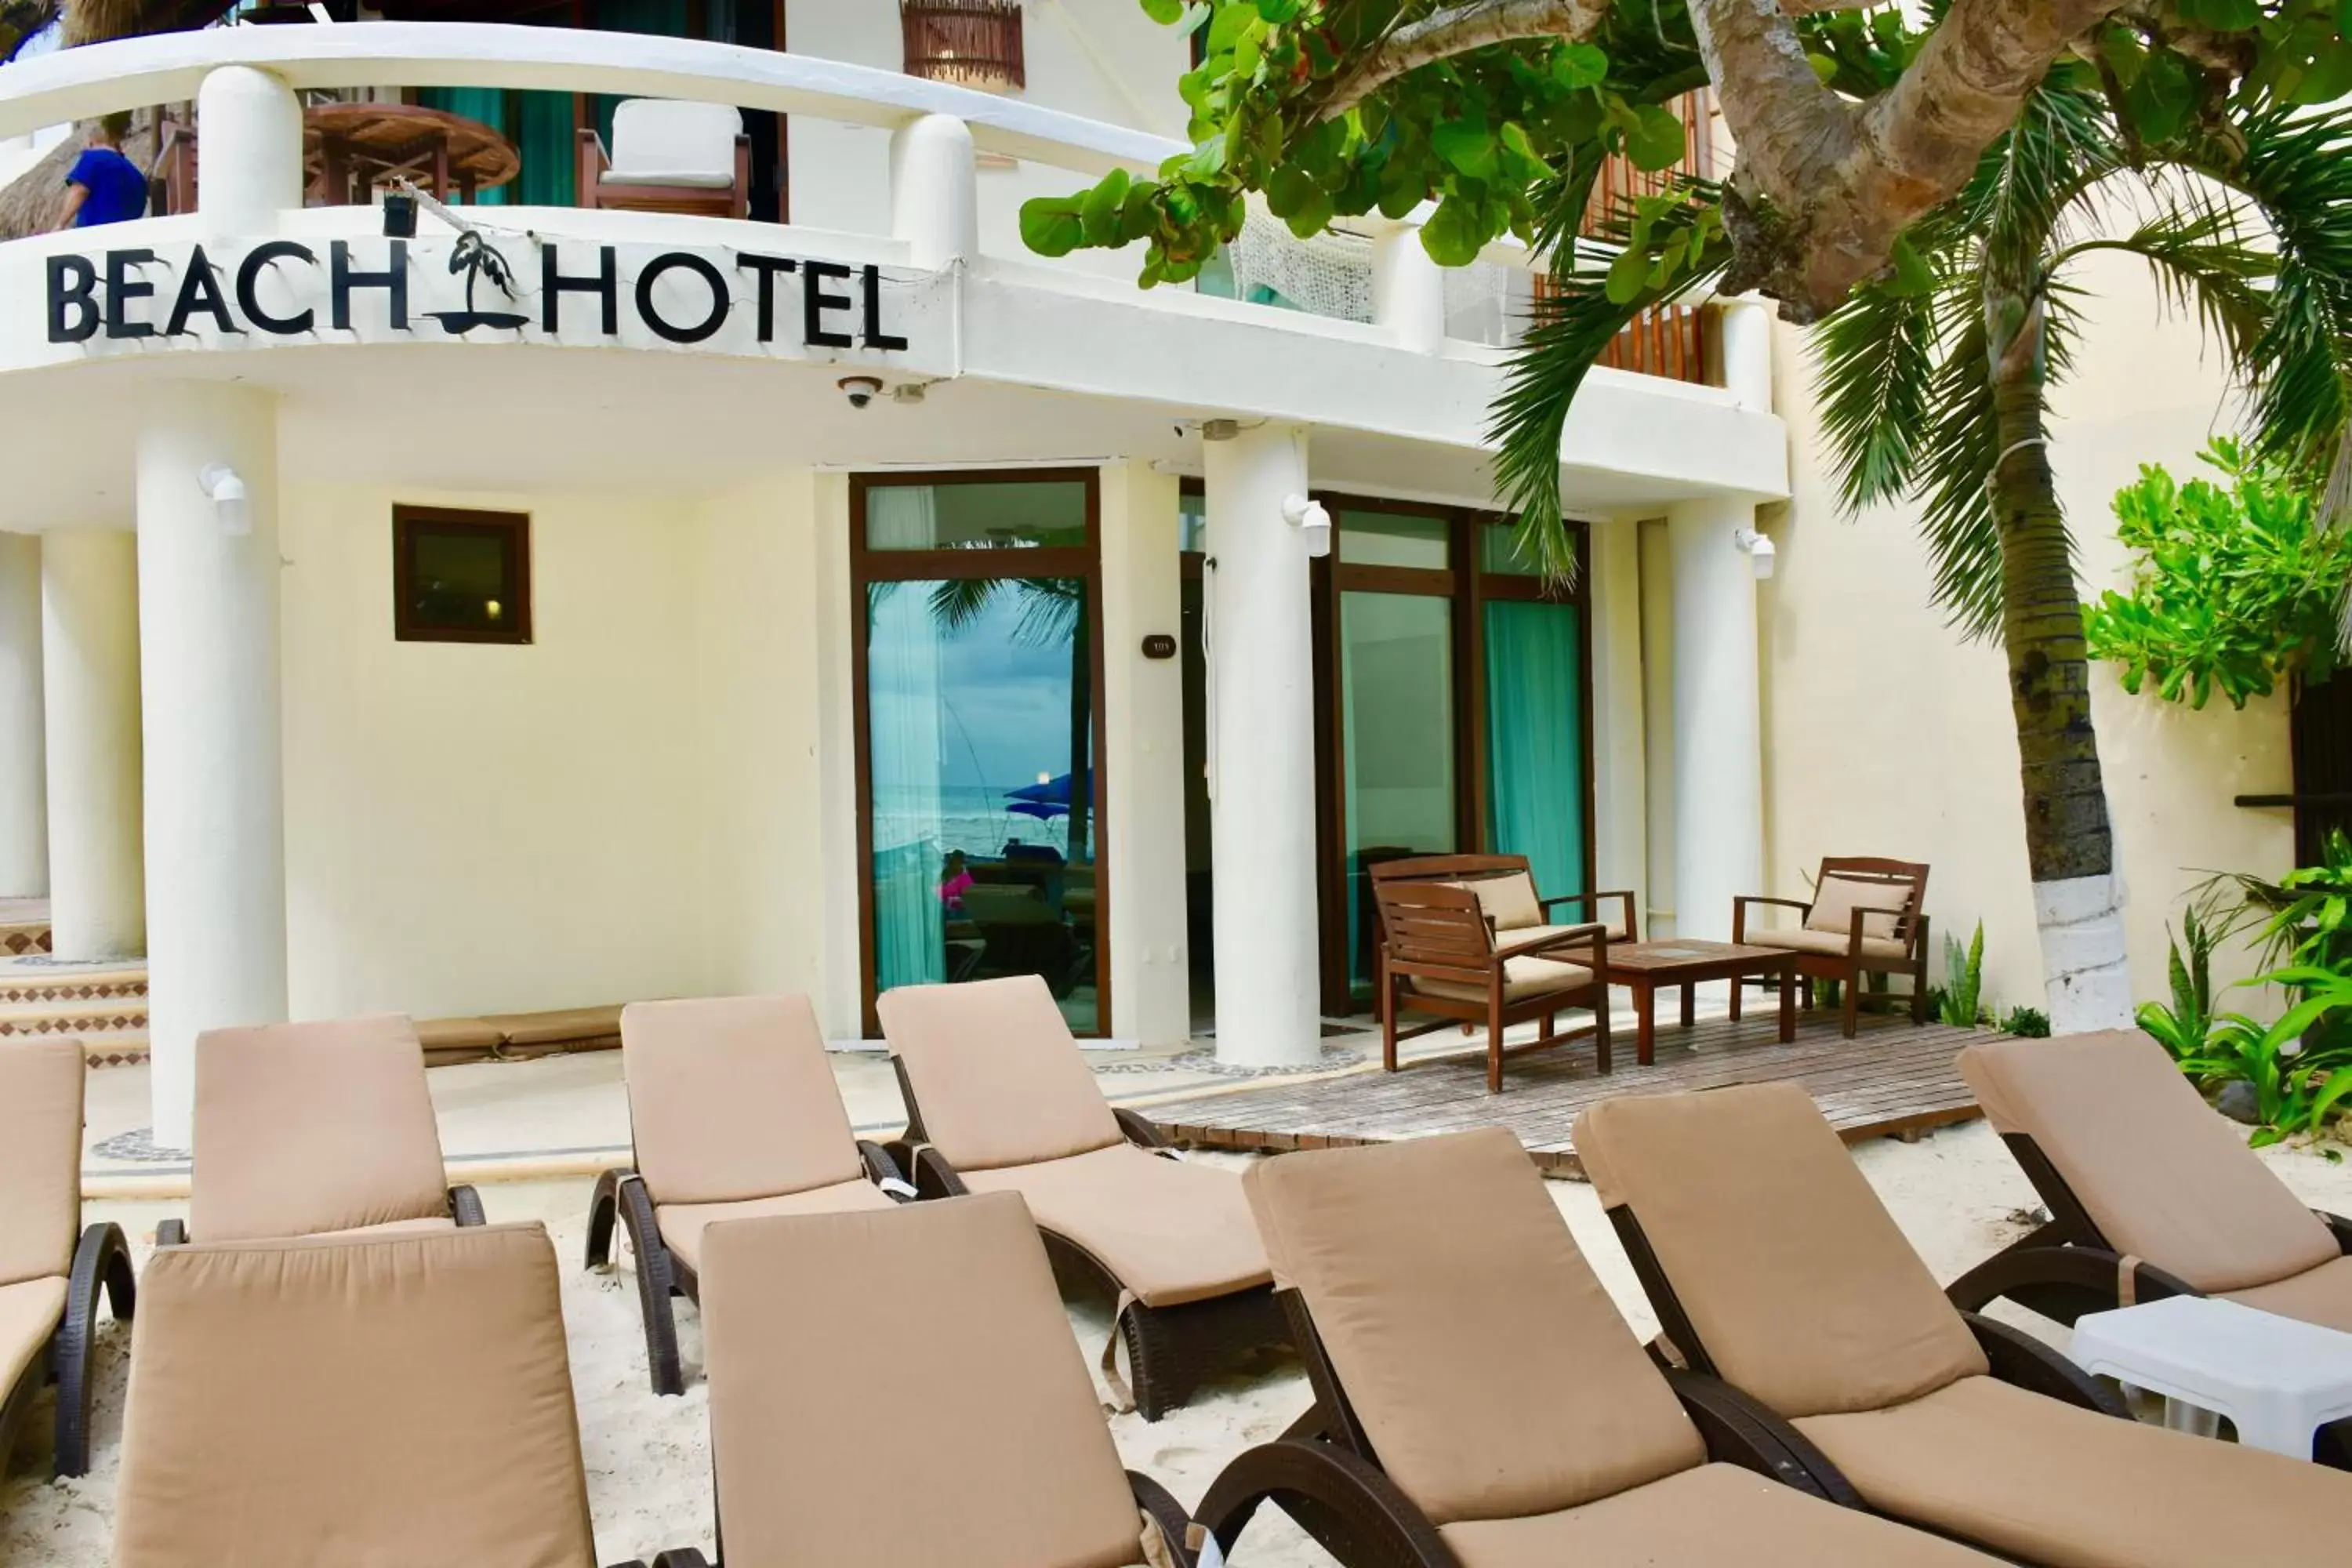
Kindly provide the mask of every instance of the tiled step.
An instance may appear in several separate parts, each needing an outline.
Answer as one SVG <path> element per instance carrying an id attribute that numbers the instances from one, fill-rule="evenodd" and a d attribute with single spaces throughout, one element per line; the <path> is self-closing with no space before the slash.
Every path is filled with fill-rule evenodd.
<path id="1" fill-rule="evenodd" d="M 66 963 L 37 954 L 0 957 L 0 1039 L 69 1037 L 81 1041 L 90 1066 L 110 1066 L 147 1059 L 148 977 L 143 963 Z"/>
<path id="2" fill-rule="evenodd" d="M 0 959 L 32 953 L 47 953 L 52 947 L 49 910 L 46 899 L 0 899 Z"/>

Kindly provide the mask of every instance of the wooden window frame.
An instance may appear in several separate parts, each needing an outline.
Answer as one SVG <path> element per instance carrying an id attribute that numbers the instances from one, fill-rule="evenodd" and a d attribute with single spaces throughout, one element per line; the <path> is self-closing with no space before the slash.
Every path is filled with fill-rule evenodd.
<path id="1" fill-rule="evenodd" d="M 530 514 L 394 503 L 393 510 L 394 640 L 404 642 L 527 646 L 535 641 L 530 563 Z M 495 628 L 454 628 L 420 625 L 414 615 L 414 541 L 420 531 L 460 529 L 499 536 L 506 551 L 509 589 L 516 613 L 509 623 Z"/>
<path id="2" fill-rule="evenodd" d="M 868 639 L 868 590 L 874 583 L 998 577 L 1078 578 L 1086 584 L 1089 673 L 1093 687 L 1090 722 L 1093 759 L 1090 776 L 1096 895 L 1095 946 L 1096 1026 L 1088 1039 L 1112 1037 L 1112 965 L 1113 856 L 1103 831 L 1109 771 L 1103 611 L 1100 469 L 1093 468 L 886 471 L 851 474 L 848 513 L 850 575 L 850 641 L 861 1009 L 866 1033 L 878 1038 L 877 995 Z M 1084 544 L 1000 549 L 874 549 L 867 544 L 866 498 L 873 489 L 912 486 L 1081 482 L 1085 499 Z"/>

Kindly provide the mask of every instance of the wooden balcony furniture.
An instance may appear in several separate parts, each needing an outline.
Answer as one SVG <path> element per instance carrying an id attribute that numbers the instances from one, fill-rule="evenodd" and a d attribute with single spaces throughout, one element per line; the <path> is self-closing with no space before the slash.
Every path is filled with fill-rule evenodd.
<path id="1" fill-rule="evenodd" d="M 1929 866 L 1884 858 L 1823 858 L 1811 900 L 1800 900 L 1761 896 L 1735 896 L 1731 940 L 1735 943 L 1782 948 L 1795 952 L 1808 1007 L 1812 1006 L 1815 980 L 1836 980 L 1843 988 L 1843 1035 L 1851 1039 L 1856 1031 L 1859 990 L 1866 974 L 1902 974 L 1911 978 L 1910 1010 L 1914 1024 L 1926 1022 L 1929 922 L 1922 909 Z M 1748 924 L 1748 909 L 1761 904 L 1800 910 L 1801 924 L 1794 928 L 1759 929 Z M 1740 990 L 1736 984 L 1731 995 L 1731 1017 L 1739 1017 Z"/>
<path id="2" fill-rule="evenodd" d="M 1402 858 L 1368 866 L 1367 874 L 1375 882 L 1395 879 L 1446 882 L 1465 886 L 1478 896 L 1482 909 L 1498 934 L 1517 942 L 1590 921 L 1604 924 L 1611 942 L 1639 941 L 1635 893 L 1622 889 L 1577 892 L 1543 899 L 1538 892 L 1527 857 L 1503 854 L 1462 854 Z M 1561 921 L 1554 913 L 1564 907 L 1575 911 L 1575 918 Z M 1612 900 L 1618 905 L 1613 918 L 1601 911 Z"/>
<path id="3" fill-rule="evenodd" d="M 304 111 L 305 163 L 310 199 L 326 205 L 369 205 L 376 188 L 404 177 L 438 199 L 473 202 L 480 192 L 511 182 L 520 171 L 520 156 L 514 145 L 494 128 L 467 117 L 425 106 L 374 102 L 335 102 L 313 105 Z"/>
<path id="4" fill-rule="evenodd" d="M 1548 1048 L 1587 1031 L 1557 1032 L 1557 1014 L 1572 1006 L 1591 1009 L 1598 1070 L 1611 1071 L 1606 974 L 1608 928 L 1597 923 L 1499 933 L 1476 891 L 1449 880 L 1420 879 L 1403 873 L 1413 862 L 1397 862 L 1373 868 L 1382 935 L 1378 987 L 1385 1071 L 1398 1070 L 1398 1043 L 1457 1022 L 1466 1026 L 1484 1021 L 1487 1031 L 1487 1091 L 1502 1091 L 1505 1029 L 1515 1023 L 1539 1021 L 1538 1039 L 1517 1051 Z M 1407 1011 L 1433 1015 L 1439 1021 L 1401 1032 L 1400 1018 Z"/>
<path id="5" fill-rule="evenodd" d="M 682 215 L 740 218 L 748 217 L 751 184 L 751 145 L 739 111 L 725 105 L 641 99 L 625 100 L 614 108 L 610 154 L 593 128 L 579 132 L 578 202 L 583 207 L 660 212 Z"/>

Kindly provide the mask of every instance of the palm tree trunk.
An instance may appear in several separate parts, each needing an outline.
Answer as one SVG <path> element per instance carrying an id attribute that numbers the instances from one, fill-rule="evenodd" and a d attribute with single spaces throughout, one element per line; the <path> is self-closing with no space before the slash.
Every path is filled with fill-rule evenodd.
<path id="1" fill-rule="evenodd" d="M 2061 508 L 2044 443 L 2045 389 L 2042 279 L 2011 280 L 1988 265 L 1983 296 L 1998 447 L 1990 480 L 1990 504 L 2000 543 L 2003 585 L 2002 632 L 2020 755 L 2028 854 L 2043 964 L 2047 1009 L 2056 1034 L 2129 1026 L 2132 999 L 2108 813 L 2092 716 L 2082 611 Z"/>

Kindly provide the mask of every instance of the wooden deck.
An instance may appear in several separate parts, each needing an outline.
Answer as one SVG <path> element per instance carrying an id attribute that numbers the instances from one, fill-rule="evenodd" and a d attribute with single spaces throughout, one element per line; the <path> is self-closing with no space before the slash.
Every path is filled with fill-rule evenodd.
<path id="1" fill-rule="evenodd" d="M 1574 1117 L 1589 1105 L 1614 1095 L 1670 1092 L 1783 1079 L 1801 1082 L 1848 1142 L 1976 1120 L 1979 1106 L 1953 1067 L 1955 1055 L 1976 1033 L 1937 1023 L 1914 1026 L 1906 1016 L 1864 1016 L 1855 1040 L 1842 1038 L 1834 1013 L 1801 1014 L 1796 1040 L 1780 1046 L 1770 1008 L 1764 1005 L 1740 1023 L 1706 1019 L 1688 1030 L 1660 1026 L 1654 1066 L 1636 1065 L 1630 1028 L 1617 1044 L 1614 1072 L 1598 1075 L 1588 1041 L 1509 1058 L 1502 1095 L 1485 1093 L 1483 1046 L 1383 1074 L 1377 1064 L 1335 1076 L 1192 1096 L 1137 1108 L 1174 1139 L 1201 1147 L 1274 1152 L 1381 1142 L 1498 1123 L 1515 1133 L 1542 1168 L 1581 1178 L 1570 1131 Z"/>

